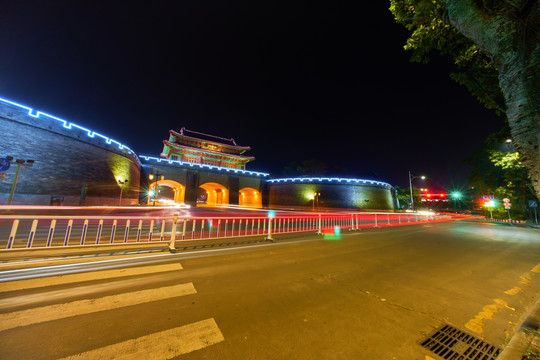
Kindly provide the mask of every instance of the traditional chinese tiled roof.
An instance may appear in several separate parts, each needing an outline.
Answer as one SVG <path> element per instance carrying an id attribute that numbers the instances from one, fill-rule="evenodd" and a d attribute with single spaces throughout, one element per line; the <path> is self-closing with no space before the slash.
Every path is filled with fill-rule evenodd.
<path id="1" fill-rule="evenodd" d="M 256 159 L 252 156 L 247 156 L 229 153 L 229 152 L 213 150 L 208 148 L 193 147 L 193 146 L 170 142 L 171 141 L 164 140 L 163 143 L 166 146 L 176 149 L 187 149 L 187 150 L 191 149 L 199 153 L 213 154 L 219 157 L 229 157 L 238 159 L 244 162 L 248 162 Z"/>
<path id="2" fill-rule="evenodd" d="M 241 154 L 252 149 L 248 146 L 241 146 L 237 145 L 233 138 L 228 139 L 212 135 L 197 132 L 189 130 L 183 127 L 179 132 L 172 130 L 169 131 L 174 141 L 170 141 L 179 145 L 183 145 L 226 153 L 235 154 Z"/>

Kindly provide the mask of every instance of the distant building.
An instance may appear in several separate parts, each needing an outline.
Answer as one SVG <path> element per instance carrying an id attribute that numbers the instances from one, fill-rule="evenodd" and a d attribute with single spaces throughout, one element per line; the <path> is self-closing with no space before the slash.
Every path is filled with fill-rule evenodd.
<path id="1" fill-rule="evenodd" d="M 420 195 L 422 203 L 426 206 L 430 208 L 436 208 L 440 209 L 445 208 L 449 206 L 450 199 L 447 192 L 440 190 L 436 190 L 420 189 Z"/>
<path id="2" fill-rule="evenodd" d="M 182 127 L 179 132 L 172 130 L 169 131 L 170 135 L 169 140 L 163 140 L 164 147 L 161 156 L 171 160 L 177 160 L 183 162 L 211 165 L 228 168 L 245 170 L 247 163 L 254 160 L 254 157 L 241 155 L 252 149 L 248 146 L 241 146 L 237 145 L 233 138 L 229 139 L 224 138 L 192 131 Z"/>

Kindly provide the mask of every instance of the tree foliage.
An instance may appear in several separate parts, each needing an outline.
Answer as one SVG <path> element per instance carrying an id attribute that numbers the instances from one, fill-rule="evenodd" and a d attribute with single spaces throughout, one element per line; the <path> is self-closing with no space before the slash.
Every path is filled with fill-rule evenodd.
<path id="1" fill-rule="evenodd" d="M 396 193 L 396 197 L 398 201 L 399 205 L 399 209 L 406 209 L 411 208 L 411 204 L 410 189 L 409 187 L 405 187 L 395 186 Z M 418 208 L 418 204 L 421 204 L 422 199 L 420 195 L 420 191 L 417 187 L 413 187 L 412 190 L 413 195 L 413 199 L 415 206 L 413 207 Z"/>
<path id="2" fill-rule="evenodd" d="M 464 36 L 453 26 L 449 22 L 446 15 L 446 6 L 444 0 L 390 0 L 390 9 L 397 22 L 405 26 L 412 33 L 403 48 L 411 53 L 411 61 L 423 63 L 427 63 L 435 52 L 453 58 L 456 70 L 449 75 L 454 80 L 460 84 L 466 86 L 470 93 L 487 108 L 495 110 L 499 114 L 504 113 L 502 93 L 498 81 L 498 70 L 492 61 L 470 40 Z"/>
<path id="3" fill-rule="evenodd" d="M 433 51 L 452 57 L 458 71 L 451 75 L 453 79 L 466 86 L 473 95 L 488 108 L 493 109 L 505 114 L 519 158 L 530 175 L 536 194 L 540 197 L 540 0 L 390 0 L 390 9 L 396 20 L 412 32 L 405 46 L 412 54 L 412 60 L 426 62 Z M 504 101 L 504 110 L 500 103 L 501 94 Z"/>
<path id="4" fill-rule="evenodd" d="M 512 202 L 514 217 L 526 217 L 528 201 L 536 198 L 531 179 L 523 165 L 520 161 L 518 154 L 511 143 L 507 141 L 510 135 L 510 130 L 506 127 L 500 132 L 490 135 L 481 148 L 464 161 L 471 166 L 472 170 L 468 179 L 470 183 L 474 188 L 476 192 L 476 197 L 479 198 L 483 195 L 491 195 L 500 200 L 504 198 L 509 198 Z M 508 216 L 503 211 L 494 214 L 504 217 Z"/>

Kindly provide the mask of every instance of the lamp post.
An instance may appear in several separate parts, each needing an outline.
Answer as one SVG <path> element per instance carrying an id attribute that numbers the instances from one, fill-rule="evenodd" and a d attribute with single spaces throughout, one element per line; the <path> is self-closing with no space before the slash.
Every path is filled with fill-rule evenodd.
<path id="1" fill-rule="evenodd" d="M 318 204 L 319 196 L 322 194 L 315 192 L 313 193 L 308 194 L 308 199 L 312 200 L 312 211 L 315 211 L 315 201 L 317 204 L 317 210 L 318 208 Z"/>
<path id="2" fill-rule="evenodd" d="M 411 210 L 414 210 L 414 203 L 412 187 L 412 180 L 416 178 L 419 178 L 423 180 L 427 177 L 423 176 L 413 176 L 410 171 L 408 172 L 409 176 L 410 190 L 411 206 Z"/>
<path id="3" fill-rule="evenodd" d="M 125 184 L 129 182 L 127 179 L 122 181 L 119 177 L 117 180 L 118 183 L 121 187 L 120 195 L 119 200 L 119 206 L 121 206 L 122 201 L 123 189 L 125 185 Z"/>
<path id="4" fill-rule="evenodd" d="M 162 182 L 164 180 L 164 176 L 163 174 L 159 174 L 159 171 L 156 171 L 155 175 L 154 173 L 149 174 L 149 179 L 150 181 L 155 180 L 154 184 L 153 202 L 153 206 L 155 206 L 157 194 L 158 194 L 158 180 L 159 178 Z"/>
<path id="5" fill-rule="evenodd" d="M 8 205 L 11 205 L 17 183 L 21 165 L 23 166 L 32 167 L 34 163 L 34 160 L 28 160 L 16 159 L 13 163 L 13 157 L 9 156 L 6 156 L 6 158 L 10 163 L 11 164 L 17 165 L 17 169 L 16 172 L 11 188 L 10 195 L 8 201 Z"/>

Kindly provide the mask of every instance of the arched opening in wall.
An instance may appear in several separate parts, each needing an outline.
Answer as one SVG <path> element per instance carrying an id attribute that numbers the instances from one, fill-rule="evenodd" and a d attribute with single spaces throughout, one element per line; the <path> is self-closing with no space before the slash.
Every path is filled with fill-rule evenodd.
<path id="1" fill-rule="evenodd" d="M 253 188 L 246 187 L 239 190 L 239 206 L 244 207 L 262 208 L 262 197 L 260 192 Z"/>
<path id="2" fill-rule="evenodd" d="M 227 189 L 222 185 L 214 182 L 210 182 L 201 185 L 197 194 L 197 204 L 199 205 L 212 207 L 229 204 L 229 197 Z"/>
<path id="3" fill-rule="evenodd" d="M 157 193 L 155 190 L 156 186 L 156 182 L 152 182 L 149 186 L 149 190 L 148 203 L 153 204 L 155 199 L 156 206 L 158 204 L 162 205 L 167 204 L 184 203 L 185 199 L 185 186 L 175 181 L 171 180 L 161 180 L 157 182 Z"/>

